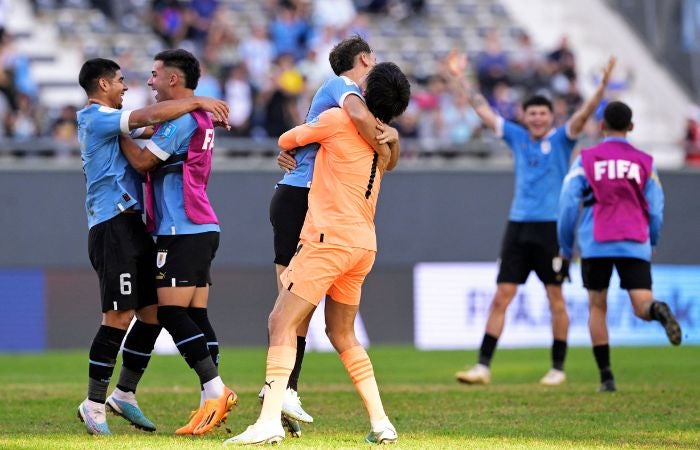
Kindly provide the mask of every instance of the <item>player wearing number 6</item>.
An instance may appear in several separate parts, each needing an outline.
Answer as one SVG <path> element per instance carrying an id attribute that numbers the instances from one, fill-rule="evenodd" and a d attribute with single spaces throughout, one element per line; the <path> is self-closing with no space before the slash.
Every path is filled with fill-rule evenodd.
<path id="1" fill-rule="evenodd" d="M 135 387 L 148 362 L 156 339 L 161 329 L 156 317 L 157 305 L 153 263 L 155 248 L 140 216 L 143 209 L 141 176 L 129 166 L 119 147 L 120 134 L 175 118 L 199 108 L 212 112 L 216 118 L 228 117 L 228 106 L 222 101 L 201 97 L 192 97 L 164 102 L 134 111 L 121 110 L 123 94 L 128 90 L 119 66 L 111 60 L 98 58 L 85 61 L 79 75 L 79 83 L 88 96 L 88 105 L 77 113 L 79 142 L 86 184 L 86 208 L 89 230 L 88 250 L 91 262 L 99 277 L 103 313 L 101 325 L 92 342 L 89 357 L 89 377 L 87 398 L 79 405 L 78 416 L 86 425 L 88 433 L 99 435 L 110 434 L 105 415 L 105 403 L 139 428 L 152 431 L 156 428 L 141 412 L 135 399 Z M 124 342 L 123 365 L 115 393 L 107 400 L 106 395 L 120 346 L 135 313 L 138 318 Z"/>

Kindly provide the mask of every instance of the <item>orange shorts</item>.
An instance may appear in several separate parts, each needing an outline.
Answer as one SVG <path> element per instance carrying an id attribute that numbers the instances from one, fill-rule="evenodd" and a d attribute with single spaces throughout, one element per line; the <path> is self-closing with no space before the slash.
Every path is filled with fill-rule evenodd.
<path id="1" fill-rule="evenodd" d="M 337 302 L 350 305 L 359 305 L 362 285 L 366 276 L 370 271 L 375 260 L 376 252 L 371 250 L 301 240 L 297 250 L 286 270 L 280 275 L 283 287 L 314 305 L 318 305 L 323 296 L 327 295 Z"/>

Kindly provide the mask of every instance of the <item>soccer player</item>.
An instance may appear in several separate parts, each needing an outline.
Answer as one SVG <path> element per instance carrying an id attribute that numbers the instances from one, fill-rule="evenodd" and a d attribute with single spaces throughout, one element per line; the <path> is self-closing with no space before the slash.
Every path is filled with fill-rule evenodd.
<path id="1" fill-rule="evenodd" d="M 267 389 L 259 419 L 240 434 L 227 440 L 226 444 L 251 444 L 274 443 L 283 440 L 284 432 L 279 420 L 284 393 L 296 356 L 296 332 L 300 323 L 312 312 L 324 294 L 328 293 L 325 305 L 327 333 L 365 404 L 372 426 L 366 442 L 389 443 L 397 440 L 397 433 L 384 411 L 370 359 L 354 334 L 354 321 L 359 308 L 361 287 L 374 262 L 377 247 L 374 221 L 377 199 L 384 170 L 378 166 L 378 155 L 360 135 L 347 112 L 340 108 L 332 108 L 319 115 L 317 119 L 286 132 L 279 138 L 279 146 L 288 149 L 315 142 L 321 145 L 316 158 L 314 180 L 310 190 L 308 211 L 296 253 L 281 278 L 283 286 L 269 319 L 270 346 L 268 351 L 265 382 Z M 379 63 L 366 76 L 365 100 L 370 112 L 384 123 L 403 113 L 408 104 L 411 89 L 408 80 L 394 63 Z"/>
<path id="2" fill-rule="evenodd" d="M 224 384 L 218 373 L 218 341 L 207 314 L 208 295 L 211 282 L 210 267 L 219 243 L 220 229 L 217 218 L 207 196 L 206 189 L 210 172 L 214 137 L 214 126 L 208 114 L 200 109 L 161 124 L 142 150 L 129 137 L 121 136 L 122 150 L 133 167 L 140 172 L 147 172 L 146 195 L 147 225 L 156 237 L 156 282 L 158 302 L 158 320 L 172 336 L 178 349 L 189 366 L 197 372 L 201 387 L 200 406 L 192 415 L 189 423 L 177 430 L 176 434 L 204 434 L 220 423 L 237 401 L 237 395 Z M 163 51 L 156 55 L 148 84 L 156 93 L 156 102 L 193 97 L 200 75 L 199 61 L 190 53 L 179 49 Z"/>
<path id="3" fill-rule="evenodd" d="M 398 133 L 394 128 L 377 121 L 367 108 L 358 85 L 375 63 L 375 57 L 368 43 L 358 36 L 353 36 L 342 41 L 333 48 L 329 56 L 331 67 L 336 75 L 325 82 L 314 95 L 306 120 L 308 122 L 316 119 L 320 113 L 333 107 L 341 107 L 346 111 L 361 135 L 384 160 L 389 153 L 388 143 L 396 143 L 395 150 L 389 157 L 389 170 L 395 166 L 399 154 Z M 270 220 L 273 227 L 275 258 L 278 292 L 282 289 L 279 277 L 286 268 L 295 252 L 308 207 L 308 195 L 313 175 L 314 163 L 319 144 L 313 143 L 308 146 L 280 151 L 280 166 L 288 171 L 277 185 L 270 204 Z M 297 333 L 297 354 L 293 371 L 290 376 L 282 407 L 283 421 L 294 437 L 300 437 L 301 431 L 298 421 L 310 423 L 314 418 L 303 410 L 297 392 L 306 343 L 306 336 L 311 318 L 311 314 L 301 323 Z M 264 396 L 264 386 L 260 393 L 261 401 Z M 388 162 L 379 162 L 381 168 Z"/>
<path id="4" fill-rule="evenodd" d="M 135 397 L 136 386 L 150 359 L 150 354 L 161 328 L 156 318 L 157 304 L 152 263 L 155 253 L 152 239 L 146 230 L 140 214 L 143 208 L 141 178 L 128 164 L 119 147 L 119 134 L 168 120 L 202 107 L 215 114 L 217 120 L 228 117 L 228 105 L 218 100 L 198 97 L 169 101 L 136 110 L 121 110 L 123 95 L 128 89 L 118 64 L 110 60 L 98 58 L 86 61 L 80 70 L 79 83 L 88 96 L 88 105 L 77 113 L 78 134 L 86 183 L 86 208 L 89 230 L 88 250 L 91 262 L 98 275 L 102 302 L 102 323 L 92 343 L 89 355 L 88 397 L 78 407 L 78 416 L 86 425 L 88 434 L 110 434 L 105 415 L 106 394 L 120 346 L 135 313 L 138 318 L 124 342 L 123 365 L 117 387 L 107 402 L 111 409 L 138 427 L 150 431 L 156 430 L 154 424 L 142 414 Z"/>
<path id="5" fill-rule="evenodd" d="M 606 319 L 607 307 L 607 291 L 613 267 L 618 271 L 621 288 L 627 290 L 636 316 L 647 321 L 655 320 L 662 324 L 671 343 L 678 346 L 681 342 L 681 328 L 667 304 L 653 298 L 650 262 L 652 251 L 658 240 L 663 220 L 664 195 L 652 157 L 632 146 L 626 139 L 627 133 L 633 130 L 632 111 L 625 103 L 613 101 L 604 108 L 604 119 L 601 127 L 605 138 L 602 143 L 581 152 L 572 165 L 565 179 L 561 194 L 558 233 L 562 256 L 567 259 L 572 258 L 574 239 L 577 235 L 581 259 L 582 280 L 589 296 L 589 327 L 594 355 L 600 374 L 600 392 L 616 391 L 616 387 L 610 364 L 610 351 Z"/>
<path id="6" fill-rule="evenodd" d="M 565 382 L 564 362 L 566 353 L 569 321 L 561 285 L 568 276 L 568 264 L 559 255 L 556 231 L 557 210 L 560 189 L 578 136 L 601 100 L 615 63 L 615 58 L 611 57 L 604 69 L 602 79 L 594 93 L 572 116 L 563 127 L 553 128 L 552 103 L 544 96 L 535 96 L 523 102 L 524 126 L 505 120 L 494 112 L 481 94 L 470 87 L 465 81 L 466 57 L 453 51 L 446 60 L 452 86 L 466 93 L 472 106 L 484 124 L 505 140 L 514 154 L 515 191 L 508 222 L 502 244 L 496 292 L 492 301 L 478 358 L 478 364 L 468 370 L 457 372 L 456 377 L 459 382 L 471 384 L 488 384 L 491 378 L 490 365 L 498 340 L 503 330 L 506 310 L 517 292 L 518 286 L 526 281 L 531 271 L 535 272 L 545 287 L 552 318 L 553 342 L 551 353 L 552 367 L 539 382 L 545 385 L 554 386 Z"/>

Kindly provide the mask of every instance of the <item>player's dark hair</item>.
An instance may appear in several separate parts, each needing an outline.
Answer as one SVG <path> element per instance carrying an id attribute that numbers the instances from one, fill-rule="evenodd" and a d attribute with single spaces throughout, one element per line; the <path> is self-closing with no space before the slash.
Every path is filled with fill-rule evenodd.
<path id="1" fill-rule="evenodd" d="M 608 129 L 616 131 L 627 131 L 632 121 L 632 111 L 630 107 L 624 103 L 619 101 L 612 101 L 605 107 L 603 117 L 605 125 Z"/>
<path id="2" fill-rule="evenodd" d="M 355 59 L 360 53 L 371 53 L 372 51 L 368 43 L 358 35 L 353 36 L 345 39 L 336 45 L 329 54 L 329 61 L 332 69 L 335 74 L 338 75 L 353 68 Z"/>
<path id="3" fill-rule="evenodd" d="M 547 97 L 540 95 L 534 95 L 525 101 L 522 106 L 524 112 L 531 106 L 546 106 L 551 112 L 553 109 L 552 103 Z"/>
<path id="4" fill-rule="evenodd" d="M 100 58 L 94 58 L 86 61 L 81 68 L 79 75 L 79 84 L 85 91 L 88 96 L 97 91 L 99 78 L 107 78 L 112 79 L 120 68 L 118 64 L 112 60 Z"/>
<path id="5" fill-rule="evenodd" d="M 192 90 L 196 89 L 201 73 L 199 62 L 193 54 L 183 49 L 175 49 L 173 50 L 166 50 L 159 53 L 154 57 L 154 61 L 162 61 L 164 66 L 178 69 L 184 74 L 185 80 L 185 87 Z"/>
<path id="6" fill-rule="evenodd" d="M 375 65 L 368 74 L 366 79 L 365 100 L 368 108 L 371 113 L 382 121 L 386 123 L 403 113 L 407 107 L 410 99 L 410 84 L 407 78 L 395 63 L 388 62 L 384 62 Z"/>

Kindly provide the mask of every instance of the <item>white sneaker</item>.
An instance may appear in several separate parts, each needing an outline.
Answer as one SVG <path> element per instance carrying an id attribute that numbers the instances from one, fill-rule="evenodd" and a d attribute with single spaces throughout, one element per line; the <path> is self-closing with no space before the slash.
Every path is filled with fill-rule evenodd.
<path id="1" fill-rule="evenodd" d="M 107 424 L 106 417 L 105 405 L 86 399 L 79 405 L 77 417 L 85 424 L 88 434 L 95 435 L 107 435 L 111 434 Z"/>
<path id="2" fill-rule="evenodd" d="M 251 445 L 274 444 L 281 442 L 285 435 L 285 431 L 280 422 L 257 422 L 249 427 L 242 433 L 224 441 L 224 445 Z"/>
<path id="3" fill-rule="evenodd" d="M 306 423 L 313 423 L 313 417 L 306 413 L 302 407 L 300 399 L 296 391 L 290 388 L 287 388 L 284 395 L 282 407 L 282 414 L 292 419 Z"/>
<path id="4" fill-rule="evenodd" d="M 548 386 L 557 386 L 563 384 L 566 380 L 566 375 L 564 371 L 553 368 L 548 371 L 540 381 L 540 384 Z"/>
<path id="5" fill-rule="evenodd" d="M 368 443 L 381 444 L 392 444 L 397 441 L 398 437 L 395 427 L 391 423 L 387 417 L 380 426 L 378 431 L 372 430 L 370 432 L 366 437 L 365 440 Z"/>
<path id="6" fill-rule="evenodd" d="M 460 382 L 468 384 L 490 384 L 491 376 L 489 367 L 482 364 L 478 364 L 468 370 L 464 371 L 460 371 L 455 374 L 456 379 Z"/>
<path id="7" fill-rule="evenodd" d="M 266 390 L 266 385 L 263 385 L 258 395 L 258 398 L 261 404 L 263 403 Z"/>

